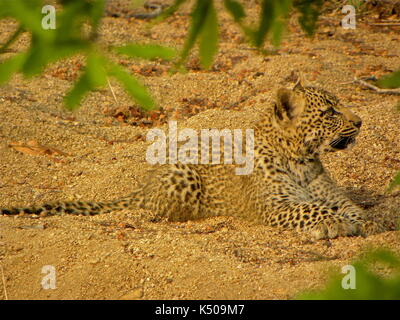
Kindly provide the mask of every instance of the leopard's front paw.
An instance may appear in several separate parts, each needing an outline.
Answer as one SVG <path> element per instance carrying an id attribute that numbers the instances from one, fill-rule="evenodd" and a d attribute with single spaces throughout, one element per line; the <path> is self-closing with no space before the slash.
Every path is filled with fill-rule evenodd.
<path id="1" fill-rule="evenodd" d="M 349 218 L 343 217 L 331 215 L 332 216 L 326 216 L 322 219 L 313 225 L 310 230 L 311 235 L 317 240 L 322 239 L 328 239 L 335 238 L 339 236 L 350 236 L 359 235 L 361 232 L 361 227 L 358 223 L 353 223 Z"/>
<path id="2" fill-rule="evenodd" d="M 364 236 L 366 236 L 384 232 L 385 230 L 385 228 L 380 224 L 376 222 L 372 221 L 365 221 L 361 226 L 361 234 Z"/>

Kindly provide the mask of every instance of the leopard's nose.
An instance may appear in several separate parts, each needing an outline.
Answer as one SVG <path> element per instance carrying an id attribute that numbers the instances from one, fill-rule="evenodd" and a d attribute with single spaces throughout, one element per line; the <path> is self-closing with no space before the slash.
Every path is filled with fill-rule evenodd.
<path id="1" fill-rule="evenodd" d="M 354 125 L 358 128 L 360 128 L 362 124 L 362 123 L 361 119 L 356 119 L 358 120 L 354 121 Z"/>

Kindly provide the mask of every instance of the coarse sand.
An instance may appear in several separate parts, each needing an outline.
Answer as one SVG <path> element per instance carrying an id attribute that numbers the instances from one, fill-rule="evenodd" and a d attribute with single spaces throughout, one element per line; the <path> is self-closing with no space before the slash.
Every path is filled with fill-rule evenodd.
<path id="1" fill-rule="evenodd" d="M 381 76 L 400 67 L 400 28 L 371 26 L 360 21 L 355 30 L 344 30 L 339 25 L 341 13 L 323 15 L 315 38 L 306 38 L 294 18 L 290 20 L 289 30 L 276 54 L 262 55 L 248 45 L 240 31 L 222 9 L 218 10 L 221 28 L 219 53 L 212 68 L 207 71 L 199 69 L 196 51 L 188 58 L 188 72 L 169 74 L 171 62 L 136 60 L 125 57 L 112 57 L 146 84 L 168 119 L 177 119 L 180 128 L 249 128 L 256 122 L 261 111 L 272 101 L 278 88 L 294 86 L 292 71 L 302 71 L 311 84 L 330 90 L 363 119 L 362 131 L 353 149 L 324 156 L 323 162 L 331 174 L 353 199 L 367 210 L 367 214 L 384 223 L 389 231 L 368 237 L 343 237 L 327 241 L 310 241 L 305 235 L 254 224 L 230 217 L 220 217 L 182 223 L 150 222 L 143 210 L 128 210 L 92 217 L 70 216 L 37 218 L 0 216 L 0 264 L 4 278 L 0 291 L 0 299 L 32 299 L 291 299 L 304 290 L 324 287 L 328 269 L 337 271 L 371 247 L 385 247 L 400 252 L 399 232 L 393 230 L 400 215 L 400 192 L 395 190 L 390 194 L 385 192 L 395 173 L 400 170 L 400 113 L 395 109 L 399 104 L 399 96 L 378 94 L 353 82 L 355 76 Z M 144 159 L 148 144 L 144 138 L 150 125 L 131 121 L 131 112 L 137 107 L 115 80 L 110 78 L 116 101 L 109 87 L 90 93 L 78 111 L 69 112 L 64 109 L 63 98 L 81 71 L 84 60 L 78 56 L 52 64 L 38 77 L 29 80 L 17 75 L 0 89 L 0 207 L 34 204 L 57 200 L 108 200 L 130 194 L 150 166 Z M 184 42 L 188 27 L 190 5 L 186 6 L 173 16 L 151 28 L 143 20 L 109 17 L 104 18 L 99 42 L 104 45 L 119 45 L 128 42 L 155 42 L 180 49 Z M 47 146 L 61 151 L 50 155 L 22 153 L 9 145 L 13 143 Z M 42 289 L 42 268 L 48 264 L 56 269 L 56 290 Z M 24 34 L 11 48 L 10 52 L 0 56 L 0 62 L 29 46 L 29 34 Z M 16 27 L 16 22 L 2 19 L 0 23 L 0 43 L 4 43 Z M 251 21 L 258 12 L 254 1 L 244 1 Z M 165 121 L 159 123 L 161 129 L 166 129 Z"/>

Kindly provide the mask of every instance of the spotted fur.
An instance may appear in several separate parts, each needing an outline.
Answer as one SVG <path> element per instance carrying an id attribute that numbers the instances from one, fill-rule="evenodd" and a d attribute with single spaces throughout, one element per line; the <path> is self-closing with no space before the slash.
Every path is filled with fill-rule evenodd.
<path id="1" fill-rule="evenodd" d="M 236 175 L 234 171 L 235 165 L 193 165 L 189 164 L 163 165 L 152 170 L 139 188 L 128 197 L 114 201 L 97 203 L 76 201 L 68 202 L 57 202 L 23 208 L 0 209 L 2 215 L 31 214 L 47 214 L 51 215 L 70 214 L 95 215 L 125 208 L 143 208 L 153 211 L 157 216 L 173 221 L 182 221 L 220 215 L 236 216 L 272 226 L 309 232 L 317 239 L 374 233 L 380 230 L 375 223 L 364 221 L 362 210 L 343 194 L 327 174 L 319 158 L 321 153 L 344 149 L 355 141 L 361 125 L 361 119 L 347 108 L 343 107 L 335 96 L 321 89 L 306 87 L 299 83 L 292 89 L 279 89 L 276 101 L 265 113 L 255 128 L 255 150 L 254 169 L 251 175 Z"/>

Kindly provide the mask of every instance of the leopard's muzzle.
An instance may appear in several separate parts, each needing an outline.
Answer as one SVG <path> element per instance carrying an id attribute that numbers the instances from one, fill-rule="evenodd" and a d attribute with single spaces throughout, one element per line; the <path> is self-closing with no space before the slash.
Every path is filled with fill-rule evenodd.
<path id="1" fill-rule="evenodd" d="M 335 149 L 340 150 L 346 149 L 349 145 L 351 145 L 355 143 L 355 135 L 351 136 L 338 136 L 340 137 L 336 139 L 331 142 L 330 141 L 330 146 Z"/>

